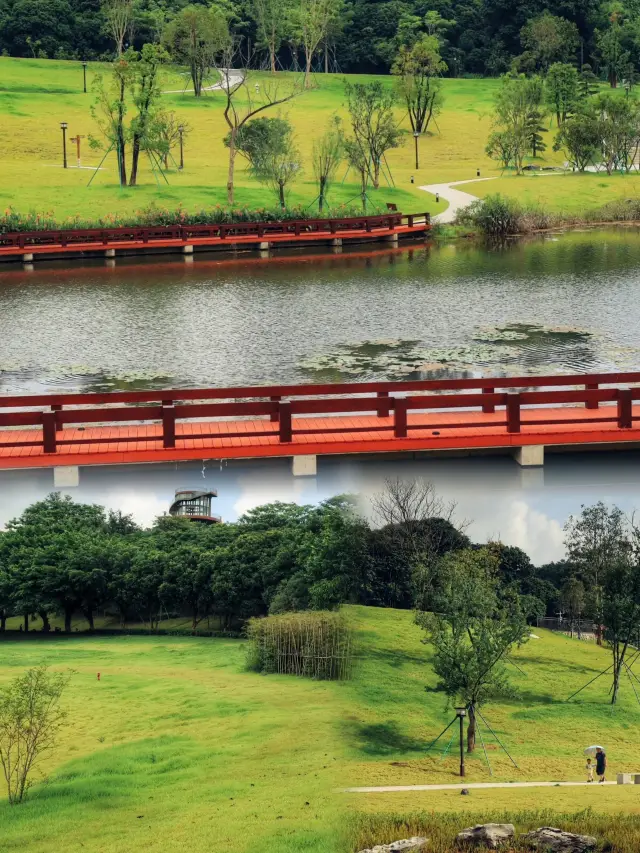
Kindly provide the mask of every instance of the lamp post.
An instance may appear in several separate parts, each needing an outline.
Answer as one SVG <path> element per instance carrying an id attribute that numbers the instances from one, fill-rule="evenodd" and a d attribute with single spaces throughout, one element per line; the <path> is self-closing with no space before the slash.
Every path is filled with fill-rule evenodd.
<path id="1" fill-rule="evenodd" d="M 182 170 L 184 166 L 183 151 L 183 139 L 184 127 L 182 124 L 178 126 L 179 137 L 180 153 L 180 161 L 179 170 Z"/>
<path id="2" fill-rule="evenodd" d="M 61 122 L 60 125 L 62 131 L 63 141 L 63 168 L 67 168 L 67 162 L 66 139 L 66 131 L 68 126 L 66 122 Z"/>
<path id="3" fill-rule="evenodd" d="M 414 136 L 415 150 L 415 169 L 418 170 L 419 168 L 419 150 L 418 145 L 419 135 L 420 135 L 418 131 L 414 131 L 413 136 Z"/>
<path id="4" fill-rule="evenodd" d="M 87 81 L 86 77 L 87 65 L 87 61 L 85 60 L 86 61 L 82 61 L 83 73 L 83 90 L 86 95 L 87 92 Z"/>
<path id="5" fill-rule="evenodd" d="M 465 774 L 464 747 L 464 719 L 466 715 L 466 707 L 456 707 L 456 715 L 458 716 L 460 725 L 460 776 L 464 778 Z"/>

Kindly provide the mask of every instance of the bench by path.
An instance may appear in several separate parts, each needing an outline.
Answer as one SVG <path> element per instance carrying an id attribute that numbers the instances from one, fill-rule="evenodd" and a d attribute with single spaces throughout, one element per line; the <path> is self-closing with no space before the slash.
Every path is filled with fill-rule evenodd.
<path id="1" fill-rule="evenodd" d="M 434 195 L 438 193 L 441 198 L 449 202 L 449 207 L 444 211 L 436 216 L 432 217 L 432 223 L 449 223 L 453 221 L 460 210 L 462 210 L 478 199 L 478 197 L 466 192 L 451 188 L 461 185 L 497 179 L 493 177 L 479 178 L 454 182 L 421 186 L 419 189 L 430 193 Z"/>
<path id="2" fill-rule="evenodd" d="M 512 788 L 551 787 L 563 787 L 586 786 L 596 787 L 602 784 L 607 785 L 616 785 L 616 782 L 610 781 L 603 783 L 596 782 L 590 783 L 583 781 L 563 781 L 559 782 L 534 781 L 530 782 L 506 782 L 443 784 L 396 786 L 360 787 L 342 789 L 342 793 L 372 793 L 395 792 L 475 789 Z"/>

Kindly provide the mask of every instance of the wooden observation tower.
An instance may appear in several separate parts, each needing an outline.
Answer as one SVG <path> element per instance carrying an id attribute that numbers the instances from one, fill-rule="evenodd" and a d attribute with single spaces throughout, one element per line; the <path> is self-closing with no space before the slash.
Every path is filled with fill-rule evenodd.
<path id="1" fill-rule="evenodd" d="M 221 518 L 211 514 L 211 499 L 217 497 L 217 491 L 181 490 L 175 491 L 175 498 L 169 510 L 170 515 L 176 517 L 185 517 L 195 521 L 212 524 L 221 522 Z"/>

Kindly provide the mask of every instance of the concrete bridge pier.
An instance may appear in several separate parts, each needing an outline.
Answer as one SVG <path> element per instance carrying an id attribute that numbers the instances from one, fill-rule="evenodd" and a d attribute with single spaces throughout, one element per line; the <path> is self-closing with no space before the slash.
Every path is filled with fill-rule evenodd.
<path id="1" fill-rule="evenodd" d="M 25 264 L 30 263 L 34 260 L 34 258 L 33 253 L 24 253 L 22 256 L 22 260 Z"/>
<path id="2" fill-rule="evenodd" d="M 521 447 L 516 448 L 514 455 L 515 460 L 521 467 L 526 468 L 542 467 L 544 464 L 544 451 L 545 449 L 543 445 L 526 445 Z"/>
<path id="3" fill-rule="evenodd" d="M 53 468 L 54 482 L 54 487 L 59 488 L 71 488 L 79 486 L 79 466 L 59 466 Z"/>
<path id="4" fill-rule="evenodd" d="M 105 258 L 115 258 L 116 254 L 116 250 L 114 248 L 110 248 L 105 250 L 104 254 Z"/>
<path id="5" fill-rule="evenodd" d="M 298 455 L 292 457 L 292 473 L 294 477 L 307 476 L 315 477 L 317 473 L 317 455 Z"/>

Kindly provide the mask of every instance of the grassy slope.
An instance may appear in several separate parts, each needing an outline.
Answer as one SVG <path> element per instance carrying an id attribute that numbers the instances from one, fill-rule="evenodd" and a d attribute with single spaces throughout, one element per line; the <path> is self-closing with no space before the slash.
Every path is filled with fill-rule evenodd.
<path id="1" fill-rule="evenodd" d="M 58 749 L 48 760 L 49 784 L 35 787 L 28 803 L 14 810 L 0 802 L 4 850 L 25 853 L 54 853 L 64 839 L 65 852 L 127 853 L 134 848 L 202 853 L 226 849 L 239 853 L 329 853 L 338 848 L 339 825 L 348 809 L 366 813 L 467 810 L 497 816 L 510 809 L 545 808 L 573 812 L 588 805 L 598 811 L 640 812 L 636 788 L 475 790 L 469 799 L 450 792 L 338 795 L 333 789 L 344 784 L 402 784 L 456 781 L 456 757 L 440 762 L 424 753 L 425 746 L 451 718 L 441 695 L 423 689 L 435 685 L 426 648 L 408 612 L 349 607 L 358 628 L 360 662 L 353 682 L 337 685 L 243 672 L 243 643 L 236 641 L 165 638 L 66 639 L 0 643 L 0 683 L 24 667 L 46 660 L 50 665 L 76 670 L 67 696 L 71 722 Z M 512 769 L 497 749 L 489 749 L 496 779 L 581 779 L 583 746 L 601 740 L 608 746 L 612 771 L 640 768 L 640 744 L 636 735 L 640 711 L 627 684 L 623 686 L 620 708 L 610 712 L 604 679 L 581 703 L 565 704 L 566 696 L 609 663 L 605 652 L 591 645 L 542 632 L 514 656 L 528 677 L 514 673 L 521 697 L 488 705 L 485 713 L 521 765 L 521 772 Z M 469 781 L 490 779 L 479 755 L 469 761 Z"/>
<path id="2" fill-rule="evenodd" d="M 171 171 L 168 185 L 157 186 L 147 164 L 143 162 L 140 187 L 122 190 L 116 186 L 114 161 L 87 187 L 91 171 L 61 168 L 61 121 L 68 121 L 70 136 L 97 132 L 89 113 L 92 96 L 82 94 L 82 70 L 78 63 L 41 60 L 0 58 L 0 207 L 53 211 L 58 218 L 73 215 L 93 216 L 112 211 L 133 211 L 150 203 L 173 208 L 181 203 L 190 209 L 225 202 L 227 155 L 221 141 L 227 130 L 222 115 L 222 93 L 209 93 L 199 101 L 188 94 L 165 95 L 166 106 L 174 110 L 192 129 L 185 148 L 185 171 Z M 468 188 L 479 195 L 499 191 L 522 199 L 541 202 L 557 210 L 575 211 L 597 206 L 612 198 L 635 195 L 638 176 L 609 178 L 593 174 L 545 177 L 502 177 L 484 152 L 497 80 L 448 80 L 444 80 L 445 108 L 432 135 L 420 141 L 420 169 L 415 171 L 413 142 L 400 106 L 396 114 L 407 132 L 404 145 L 387 156 L 397 188 L 383 187 L 371 197 L 396 202 L 404 211 L 443 210 L 446 204 L 419 190 L 421 184 L 473 179 L 479 167 L 483 177 L 494 176 L 498 179 Z M 319 134 L 332 113 L 345 114 L 342 75 L 317 75 L 317 87 L 282 108 L 294 124 L 306 171 L 293 189 L 290 202 L 310 204 L 316 194 L 309 160 L 313 137 Z M 272 203 L 271 192 L 254 182 L 241 163 L 237 176 L 237 204 L 256 206 Z M 334 204 L 344 203 L 358 194 L 351 174 L 342 185 L 343 171 L 331 196 Z M 552 129 L 547 135 L 546 163 L 562 163 L 562 155 L 552 151 Z M 83 141 L 83 163 L 97 165 L 100 157 Z M 165 89 L 181 89 L 185 79 L 171 71 Z M 89 82 L 104 67 L 90 65 Z M 69 163 L 75 163 L 74 146 L 69 145 Z M 268 75 L 256 75 L 255 80 L 266 80 Z"/>

